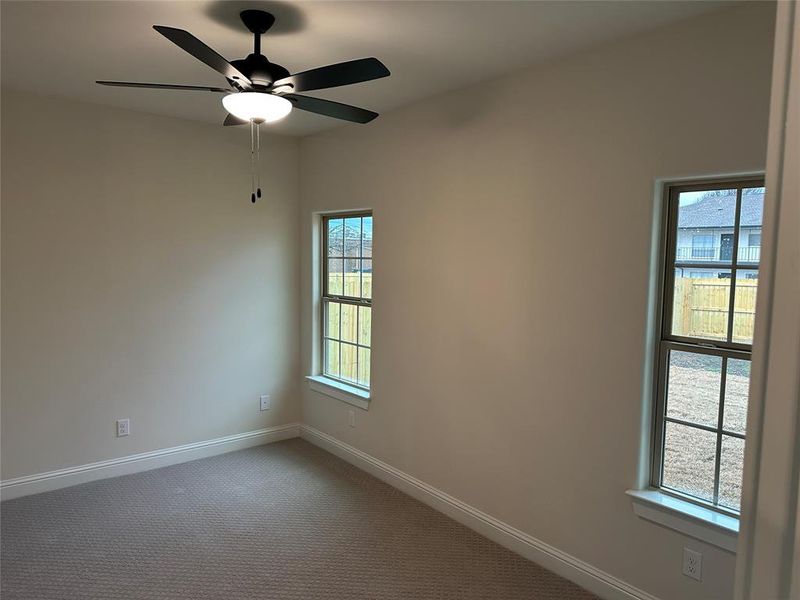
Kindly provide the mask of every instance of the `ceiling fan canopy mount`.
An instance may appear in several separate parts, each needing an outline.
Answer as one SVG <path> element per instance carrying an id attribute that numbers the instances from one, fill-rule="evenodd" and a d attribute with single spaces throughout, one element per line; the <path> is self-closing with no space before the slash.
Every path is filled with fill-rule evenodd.
<path id="1" fill-rule="evenodd" d="M 249 31 L 258 36 L 267 32 L 275 24 L 275 16 L 266 11 L 252 9 L 248 10 L 244 10 L 240 12 L 240 18 Z"/>

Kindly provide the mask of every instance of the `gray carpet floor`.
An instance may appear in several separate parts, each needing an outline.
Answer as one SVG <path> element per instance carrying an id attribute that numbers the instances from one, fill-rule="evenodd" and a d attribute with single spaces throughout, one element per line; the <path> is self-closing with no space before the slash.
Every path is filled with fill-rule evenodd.
<path id="1" fill-rule="evenodd" d="M 374 599 L 455 599 L 593 600 L 595 596 L 490 541 L 336 457 L 301 440 L 295 439 L 145 472 L 3 502 L 1 508 L 0 592 L 3 600 L 76 599 L 152 599 L 163 600 L 238 599 L 337 600 Z"/>

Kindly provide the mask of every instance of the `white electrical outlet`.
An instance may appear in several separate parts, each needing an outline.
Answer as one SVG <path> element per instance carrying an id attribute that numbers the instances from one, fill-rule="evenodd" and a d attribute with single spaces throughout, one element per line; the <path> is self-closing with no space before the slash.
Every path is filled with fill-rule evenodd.
<path id="1" fill-rule="evenodd" d="M 348 412 L 348 423 L 350 427 L 355 427 L 355 411 L 351 409 Z"/>
<path id="2" fill-rule="evenodd" d="M 116 421 L 117 431 L 117 437 L 122 437 L 130 435 L 130 423 L 129 419 L 122 419 Z"/>
<path id="3" fill-rule="evenodd" d="M 686 576 L 694 579 L 698 581 L 702 581 L 702 554 L 684 547 L 683 554 L 683 562 L 682 573 Z"/>
<path id="4" fill-rule="evenodd" d="M 260 410 L 262 411 L 269 410 L 271 407 L 271 397 L 268 395 L 261 395 L 260 398 Z"/>

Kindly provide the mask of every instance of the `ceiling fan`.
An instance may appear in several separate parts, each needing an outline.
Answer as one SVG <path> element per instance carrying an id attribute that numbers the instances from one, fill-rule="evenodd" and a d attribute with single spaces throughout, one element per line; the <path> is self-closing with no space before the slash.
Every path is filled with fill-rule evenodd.
<path id="1" fill-rule="evenodd" d="M 294 108 L 355 123 L 368 123 L 378 116 L 376 112 L 332 101 L 302 95 L 295 93 L 343 86 L 377 79 L 391 75 L 389 71 L 377 58 L 364 58 L 321 67 L 293 74 L 279 64 L 270 62 L 261 52 L 261 35 L 267 32 L 276 20 L 271 13 L 259 10 L 245 10 L 240 13 L 241 20 L 254 37 L 254 51 L 245 58 L 229 61 L 187 31 L 160 25 L 152 26 L 156 31 L 199 60 L 225 76 L 230 87 L 219 87 L 111 81 L 96 81 L 100 85 L 125 87 L 215 92 L 225 94 L 221 101 L 228 114 L 223 124 L 227 126 L 251 124 L 251 154 L 255 179 L 259 140 L 259 124 L 281 120 Z M 250 197 L 252 201 L 261 196 L 260 184 Z"/>

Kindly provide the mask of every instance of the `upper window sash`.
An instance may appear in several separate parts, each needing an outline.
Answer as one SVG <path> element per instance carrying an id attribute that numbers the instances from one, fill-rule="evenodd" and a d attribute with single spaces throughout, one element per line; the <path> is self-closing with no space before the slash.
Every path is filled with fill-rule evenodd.
<path id="1" fill-rule="evenodd" d="M 363 277 L 359 276 L 358 295 L 347 292 L 356 290 L 348 290 L 343 276 L 341 285 L 336 289 L 331 289 L 330 267 L 332 263 L 341 267 L 343 275 L 348 265 L 354 265 L 358 267 L 357 273 L 362 274 L 365 268 L 369 268 L 371 273 L 372 257 L 372 235 L 371 231 L 372 213 L 368 211 L 358 212 L 331 214 L 322 217 L 323 239 L 321 252 L 322 256 L 322 297 L 337 300 L 345 300 L 364 305 L 371 305 L 371 288 L 365 291 Z M 341 241 L 338 248 L 331 249 L 330 224 L 337 221 L 342 221 Z M 347 220 L 360 220 L 359 227 L 361 234 L 357 244 L 353 244 L 354 238 L 347 238 Z M 367 236 L 366 225 L 369 218 L 369 231 Z"/>
<path id="2" fill-rule="evenodd" d="M 751 271 L 758 270 L 758 264 L 746 260 L 739 252 L 742 196 L 745 189 L 764 187 L 764 178 L 748 178 L 744 179 L 723 179 L 697 184 L 688 183 L 668 186 L 667 191 L 668 212 L 666 224 L 664 274 L 661 338 L 665 340 L 736 350 L 750 351 L 753 344 L 733 341 L 733 327 L 736 278 L 737 271 L 744 270 Z M 733 236 L 730 256 L 723 259 L 705 261 L 695 258 L 686 259 L 678 257 L 678 235 L 679 199 L 681 193 L 719 190 L 721 189 L 736 189 L 736 198 L 735 219 L 729 228 Z M 729 278 L 723 280 L 729 282 L 727 340 L 680 335 L 673 332 L 673 318 L 676 268 L 693 269 L 712 269 L 730 272 Z M 702 246 L 691 246 L 695 251 Z M 703 235 L 703 231 L 696 234 Z"/>

